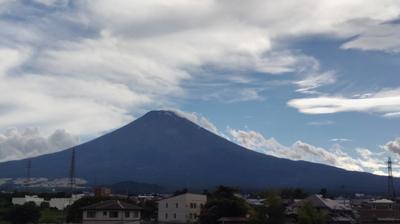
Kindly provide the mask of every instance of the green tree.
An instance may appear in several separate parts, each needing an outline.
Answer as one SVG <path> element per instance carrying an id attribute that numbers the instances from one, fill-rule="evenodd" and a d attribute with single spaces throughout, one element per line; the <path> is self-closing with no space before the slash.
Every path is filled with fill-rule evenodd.
<path id="1" fill-rule="evenodd" d="M 322 212 L 316 209 L 308 202 L 306 202 L 303 206 L 299 208 L 297 212 L 298 218 L 298 223 L 301 224 L 325 224 L 326 222 L 326 215 Z"/>
<path id="2" fill-rule="evenodd" d="M 267 201 L 267 217 L 268 215 L 267 222 L 269 224 L 281 224 L 285 222 L 285 207 L 283 204 L 281 197 L 280 197 L 276 195 L 271 195 L 271 196 L 267 198 L 266 203 Z"/>
<path id="3" fill-rule="evenodd" d="M 254 213 L 251 217 L 249 221 L 249 224 L 267 224 L 268 213 L 267 208 L 267 207 L 263 205 L 259 206 L 254 206 Z"/>
<path id="4" fill-rule="evenodd" d="M 139 206 L 143 208 L 141 215 L 144 220 L 156 220 L 157 216 L 157 211 L 158 207 L 157 206 L 157 202 L 154 200 L 145 200 L 141 202 L 140 201 Z"/>
<path id="5" fill-rule="evenodd" d="M 34 203 L 26 203 L 26 204 L 18 206 L 14 206 L 9 209 L 4 215 L 4 220 L 8 221 L 13 224 L 22 224 L 33 223 L 37 223 L 40 218 L 41 215 L 40 210 Z"/>
<path id="6" fill-rule="evenodd" d="M 215 192 L 209 195 L 209 199 L 202 211 L 199 218 L 200 223 L 205 224 L 216 224 L 218 219 L 222 217 L 243 217 L 252 212 L 251 208 L 244 199 L 235 196 L 235 193 L 239 191 L 237 189 L 224 186 L 220 186 Z"/>
<path id="7" fill-rule="evenodd" d="M 44 209 L 49 208 L 50 208 L 50 206 L 49 202 L 45 201 L 40 204 L 40 208 Z"/>

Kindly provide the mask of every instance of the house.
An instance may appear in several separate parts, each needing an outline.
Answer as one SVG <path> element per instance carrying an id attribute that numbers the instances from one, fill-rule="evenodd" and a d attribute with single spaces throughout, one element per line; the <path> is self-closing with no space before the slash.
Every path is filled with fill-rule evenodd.
<path id="1" fill-rule="evenodd" d="M 158 223 L 188 223 L 197 221 L 198 217 L 200 214 L 201 210 L 207 201 L 207 196 L 205 195 L 189 193 L 182 194 L 163 199 L 158 202 Z"/>
<path id="2" fill-rule="evenodd" d="M 376 200 L 372 200 L 367 202 L 363 202 L 357 209 L 359 216 L 358 222 L 363 224 L 366 223 L 370 224 L 391 223 L 400 223 L 400 204 L 397 203 L 391 200 L 385 199 L 380 199 Z"/>
<path id="3" fill-rule="evenodd" d="M 355 220 L 353 211 L 350 205 L 351 204 L 343 203 L 343 200 L 335 200 L 327 198 L 322 197 L 322 195 L 312 195 L 304 199 L 296 202 L 292 205 L 287 208 L 287 212 L 289 216 L 296 216 L 297 212 L 300 207 L 304 206 L 305 203 L 308 203 L 316 209 L 320 211 L 326 215 L 328 220 L 327 221 L 328 224 L 351 224 L 356 223 Z"/>
<path id="4" fill-rule="evenodd" d="M 59 210 L 63 210 L 67 207 L 71 205 L 78 200 L 85 196 L 82 194 L 75 194 L 77 195 L 73 195 L 69 198 L 51 198 L 49 201 L 49 207 L 51 208 L 55 208 Z"/>
<path id="5" fill-rule="evenodd" d="M 81 208 L 83 212 L 82 217 L 82 224 L 139 224 L 141 221 L 141 208 L 135 205 L 131 204 L 118 200 L 108 200 L 95 204 L 91 205 Z"/>
<path id="6" fill-rule="evenodd" d="M 35 203 L 36 206 L 40 206 L 43 202 L 45 202 L 44 198 L 41 198 L 36 195 L 31 196 L 27 195 L 23 196 L 25 197 L 16 197 L 12 198 L 12 204 L 15 205 L 22 205 L 26 203 L 32 202 Z"/>
<path id="7" fill-rule="evenodd" d="M 218 218 L 218 223 L 223 224 L 244 224 L 248 223 L 248 218 L 244 217 L 223 217 L 219 219 Z"/>

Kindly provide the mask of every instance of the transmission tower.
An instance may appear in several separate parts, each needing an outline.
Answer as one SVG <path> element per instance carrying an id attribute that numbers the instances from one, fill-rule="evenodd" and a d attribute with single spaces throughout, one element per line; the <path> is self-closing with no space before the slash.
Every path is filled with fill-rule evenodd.
<path id="1" fill-rule="evenodd" d="M 70 192 L 72 196 L 74 189 L 76 183 L 75 180 L 75 148 L 72 148 L 72 153 L 71 157 L 70 166 L 69 178 Z"/>
<path id="2" fill-rule="evenodd" d="M 387 162 L 388 174 L 388 190 L 387 195 L 388 193 L 388 198 L 393 199 L 397 198 L 396 197 L 396 193 L 395 192 L 393 179 L 392 168 L 392 162 L 391 157 L 389 157 Z"/>

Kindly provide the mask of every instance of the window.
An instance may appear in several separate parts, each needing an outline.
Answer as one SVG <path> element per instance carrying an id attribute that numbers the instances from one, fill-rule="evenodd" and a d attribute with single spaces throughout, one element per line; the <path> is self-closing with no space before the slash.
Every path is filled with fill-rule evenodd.
<path id="1" fill-rule="evenodd" d="M 131 212 L 127 211 L 125 213 L 125 218 L 129 218 L 130 217 L 130 213 Z"/>
<path id="2" fill-rule="evenodd" d="M 197 205 L 196 203 L 190 203 L 190 208 L 194 209 L 198 206 Z"/>
<path id="3" fill-rule="evenodd" d="M 168 213 L 165 213 L 165 219 L 168 219 Z"/>
<path id="4" fill-rule="evenodd" d="M 191 212 L 189 215 L 190 220 L 191 219 L 193 219 L 193 214 Z"/>
<path id="5" fill-rule="evenodd" d="M 134 211 L 133 216 L 134 218 L 138 218 L 139 216 L 139 212 L 138 211 Z"/>
<path id="6" fill-rule="evenodd" d="M 166 203 L 166 208 L 168 208 L 168 203 Z"/>
<path id="7" fill-rule="evenodd" d="M 109 213 L 109 217 L 112 218 L 118 218 L 118 211 L 110 211 Z"/>
<path id="8" fill-rule="evenodd" d="M 177 202 L 176 204 L 176 208 L 178 208 L 179 207 Z"/>
<path id="9" fill-rule="evenodd" d="M 176 213 L 173 214 L 174 219 L 176 219 Z"/>
<path id="10" fill-rule="evenodd" d="M 107 211 L 103 211 L 103 216 L 107 216 Z"/>
<path id="11" fill-rule="evenodd" d="M 96 216 L 96 211 L 87 211 L 87 216 L 86 214 L 87 218 L 95 218 Z"/>

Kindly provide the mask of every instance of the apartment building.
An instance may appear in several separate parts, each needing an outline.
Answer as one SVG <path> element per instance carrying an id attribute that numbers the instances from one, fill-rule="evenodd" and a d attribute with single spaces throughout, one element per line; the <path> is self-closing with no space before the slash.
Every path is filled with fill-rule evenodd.
<path id="1" fill-rule="evenodd" d="M 189 223 L 197 221 L 198 217 L 200 214 L 201 210 L 207 201 L 207 196 L 199 194 L 187 193 L 182 194 L 163 199 L 158 202 L 158 219 L 159 223 Z"/>

